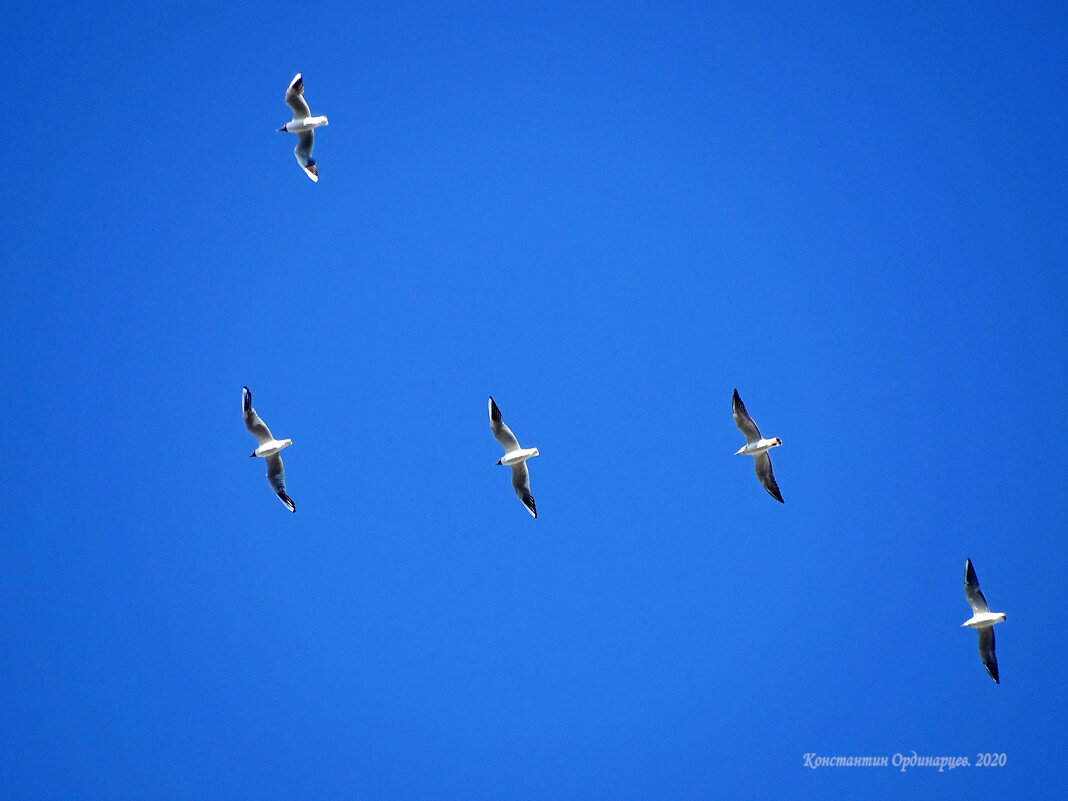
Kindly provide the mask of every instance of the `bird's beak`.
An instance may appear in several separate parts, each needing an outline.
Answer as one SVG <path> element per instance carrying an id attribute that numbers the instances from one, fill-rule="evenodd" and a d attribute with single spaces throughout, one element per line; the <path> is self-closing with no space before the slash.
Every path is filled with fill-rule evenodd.
<path id="1" fill-rule="evenodd" d="M 285 132 L 286 130 L 286 128 L 287 127 L 283 126 L 276 130 L 279 132 Z"/>

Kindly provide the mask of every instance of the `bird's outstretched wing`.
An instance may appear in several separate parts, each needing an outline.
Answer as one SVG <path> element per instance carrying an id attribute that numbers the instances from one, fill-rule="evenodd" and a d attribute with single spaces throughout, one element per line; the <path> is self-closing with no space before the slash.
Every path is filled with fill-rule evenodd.
<path id="1" fill-rule="evenodd" d="M 986 600 L 980 588 L 975 571 L 970 559 L 967 558 L 964 582 L 964 587 L 966 598 L 974 613 L 976 614 L 988 612 L 989 608 Z"/>
<path id="2" fill-rule="evenodd" d="M 749 445 L 758 441 L 762 438 L 757 426 L 748 413 L 736 389 L 735 388 L 732 401 L 732 411 L 734 420 L 737 427 L 745 437 Z"/>
<path id="3" fill-rule="evenodd" d="M 271 487 L 283 503 L 291 512 L 295 512 L 295 504 L 286 492 L 286 488 L 283 463 L 281 457 L 278 453 L 266 459 L 267 465 L 267 478 Z"/>
<path id="4" fill-rule="evenodd" d="M 999 684 L 999 674 L 995 651 L 995 638 L 993 627 L 989 626 L 984 628 L 978 629 L 978 649 L 983 663 L 992 679 Z"/>
<path id="5" fill-rule="evenodd" d="M 504 449 L 505 453 L 518 450 L 520 446 L 517 439 L 508 427 L 503 423 L 503 419 L 500 411 L 492 396 L 489 399 L 489 413 L 491 429 L 495 438 Z"/>
<path id="6" fill-rule="evenodd" d="M 526 508 L 534 518 L 537 518 L 537 513 L 534 498 L 530 490 L 529 472 L 525 461 L 512 466 L 512 484 L 516 493 Z"/>
<path id="7" fill-rule="evenodd" d="M 770 495 L 781 503 L 785 503 L 772 471 L 772 466 L 770 458 L 767 452 L 754 455 L 755 472 L 763 486 Z"/>
<path id="8" fill-rule="evenodd" d="M 298 143 L 294 150 L 295 157 L 299 164 L 311 180 L 318 182 L 317 167 L 317 162 L 312 158 L 312 154 L 314 147 L 314 130 L 308 130 L 298 133 Z"/>
<path id="9" fill-rule="evenodd" d="M 293 79 L 287 89 L 285 96 L 285 103 L 293 112 L 293 121 L 303 120 L 311 115 L 309 107 L 302 95 L 304 87 L 301 73 L 298 73 Z"/>
<path id="10" fill-rule="evenodd" d="M 242 398 L 242 408 L 244 421 L 247 429 L 257 440 L 261 445 L 274 439 L 266 424 L 261 420 L 256 412 L 252 407 L 252 394 L 248 387 L 243 387 Z"/>

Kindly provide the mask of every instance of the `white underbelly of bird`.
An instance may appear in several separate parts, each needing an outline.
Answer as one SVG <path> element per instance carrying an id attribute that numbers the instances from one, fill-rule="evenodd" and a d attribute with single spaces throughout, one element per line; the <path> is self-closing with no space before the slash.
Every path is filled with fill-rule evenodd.
<path id="1" fill-rule="evenodd" d="M 326 116 L 318 116 L 314 117 L 308 117 L 299 121 L 295 120 L 289 122 L 283 127 L 287 132 L 298 133 L 305 131 L 312 130 L 315 128 L 328 125 L 328 120 Z"/>
<path id="2" fill-rule="evenodd" d="M 284 440 L 273 440 L 262 445 L 256 448 L 253 456 L 258 457 L 269 457 L 275 455 L 288 446 L 292 445 L 292 440 L 286 439 Z"/>
<path id="3" fill-rule="evenodd" d="M 521 463 L 534 456 L 539 455 L 537 448 L 529 448 L 513 451 L 505 454 L 500 460 L 500 464 L 504 466 L 509 466 Z"/>
<path id="4" fill-rule="evenodd" d="M 964 627 L 970 627 L 976 629 L 991 627 L 995 624 L 1003 621 L 1007 619 L 1006 613 L 996 613 L 986 612 L 977 614 L 961 625 Z"/>
<path id="5" fill-rule="evenodd" d="M 748 444 L 738 451 L 735 455 L 755 455 L 761 453 L 766 453 L 770 448 L 779 446 L 782 442 L 776 438 L 770 439 L 763 438 L 756 443 Z"/>

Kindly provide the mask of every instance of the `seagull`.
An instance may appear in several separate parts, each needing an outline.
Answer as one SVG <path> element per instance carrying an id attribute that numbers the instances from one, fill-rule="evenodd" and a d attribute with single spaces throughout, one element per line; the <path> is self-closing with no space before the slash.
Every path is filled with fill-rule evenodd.
<path id="1" fill-rule="evenodd" d="M 528 458 L 540 455 L 537 448 L 521 448 L 515 436 L 503 421 L 501 413 L 494 400 L 491 396 L 489 402 L 489 413 L 491 429 L 495 438 L 504 449 L 505 455 L 495 464 L 509 466 L 512 470 L 512 485 L 517 495 L 532 516 L 537 519 L 535 502 L 530 490 L 529 473 L 525 463 Z"/>
<path id="2" fill-rule="evenodd" d="M 782 442 L 779 438 L 766 439 L 762 437 L 757 426 L 748 413 L 735 388 L 732 405 L 733 415 L 736 426 L 746 438 L 747 444 L 734 455 L 751 455 L 754 459 L 755 471 L 763 486 L 770 495 L 781 503 L 784 503 L 783 499 L 773 474 L 771 462 L 768 452 L 770 448 L 781 446 Z"/>
<path id="3" fill-rule="evenodd" d="M 277 130 L 281 132 L 290 132 L 298 134 L 298 144 L 294 151 L 296 159 L 309 178 L 314 182 L 318 182 L 317 165 L 312 156 L 314 145 L 314 128 L 328 125 L 327 116 L 312 116 L 308 105 L 302 96 L 304 88 L 301 73 L 298 73 L 291 82 L 285 94 L 285 102 L 293 112 L 293 119 Z"/>
<path id="4" fill-rule="evenodd" d="M 990 612 L 987 602 L 981 590 L 971 560 L 966 559 L 964 586 L 966 599 L 973 610 L 973 616 L 961 626 L 978 630 L 978 649 L 983 663 L 992 679 L 999 684 L 999 674 L 995 651 L 995 639 L 993 627 L 996 623 L 1006 620 L 1007 614 Z"/>
<path id="5" fill-rule="evenodd" d="M 295 512 L 295 504 L 287 494 L 283 466 L 280 451 L 293 444 L 291 439 L 276 440 L 252 407 L 252 394 L 248 387 L 243 387 L 242 400 L 243 416 L 246 428 L 257 440 L 259 444 L 250 457 L 264 457 L 267 463 L 267 477 L 269 484 L 289 511 Z"/>

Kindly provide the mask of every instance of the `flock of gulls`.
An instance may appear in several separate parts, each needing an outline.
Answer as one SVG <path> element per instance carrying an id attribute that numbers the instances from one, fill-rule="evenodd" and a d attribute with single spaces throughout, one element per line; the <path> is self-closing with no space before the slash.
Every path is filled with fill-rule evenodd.
<path id="1" fill-rule="evenodd" d="M 513 489 L 527 511 L 537 519 L 536 504 L 530 488 L 530 478 L 527 460 L 540 454 L 537 448 L 521 448 L 517 438 L 506 424 L 494 399 L 490 396 L 488 404 L 490 427 L 494 437 L 504 450 L 504 454 L 495 464 L 511 468 Z M 287 494 L 281 451 L 293 444 L 291 439 L 276 439 L 252 407 L 251 391 L 245 386 L 242 392 L 242 413 L 246 427 L 259 443 L 251 456 L 266 459 L 268 484 L 290 512 L 295 512 L 295 503 Z M 294 117 L 277 131 L 297 134 L 298 141 L 294 154 L 299 165 L 313 182 L 318 182 L 317 162 L 312 158 L 315 128 L 328 125 L 327 116 L 313 116 L 303 95 L 304 87 L 302 74 L 298 73 L 291 81 L 285 93 L 285 101 Z M 974 614 L 961 626 L 975 629 L 978 634 L 978 648 L 982 662 L 995 683 L 1000 683 L 995 648 L 994 625 L 1005 620 L 1007 614 L 991 612 L 980 588 L 971 559 L 966 559 L 964 582 L 965 596 Z M 784 500 L 773 473 L 769 450 L 782 445 L 781 438 L 763 438 L 735 388 L 732 400 L 732 412 L 735 424 L 747 442 L 735 454 L 753 457 L 755 472 L 761 484 L 771 497 L 782 504 Z"/>

